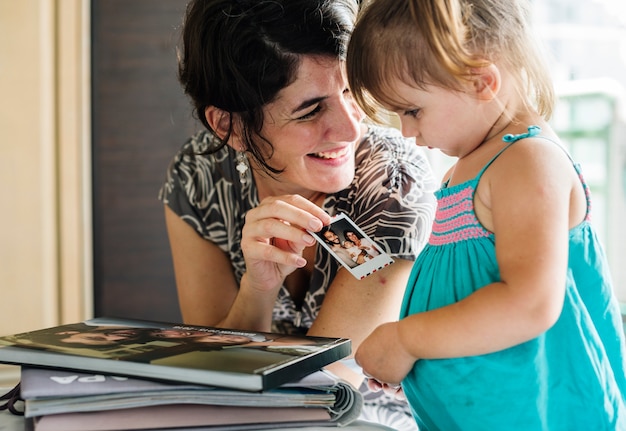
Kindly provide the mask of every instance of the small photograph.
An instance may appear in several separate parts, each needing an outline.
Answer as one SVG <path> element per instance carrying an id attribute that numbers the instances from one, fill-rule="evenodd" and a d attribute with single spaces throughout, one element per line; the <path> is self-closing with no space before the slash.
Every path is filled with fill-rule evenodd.
<path id="1" fill-rule="evenodd" d="M 358 279 L 362 279 L 392 263 L 394 261 L 348 217 L 344 214 L 340 214 L 334 217 L 330 225 L 325 227 L 319 232 L 308 232 L 347 269 Z"/>

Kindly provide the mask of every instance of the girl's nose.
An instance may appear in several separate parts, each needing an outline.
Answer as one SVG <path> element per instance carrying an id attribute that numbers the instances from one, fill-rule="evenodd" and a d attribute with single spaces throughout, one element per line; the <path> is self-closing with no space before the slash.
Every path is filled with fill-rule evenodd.
<path id="1" fill-rule="evenodd" d="M 418 128 L 414 125 L 409 120 L 405 119 L 402 117 L 400 117 L 401 128 L 401 132 L 404 137 L 411 138 L 418 137 L 420 133 L 419 132 Z"/>

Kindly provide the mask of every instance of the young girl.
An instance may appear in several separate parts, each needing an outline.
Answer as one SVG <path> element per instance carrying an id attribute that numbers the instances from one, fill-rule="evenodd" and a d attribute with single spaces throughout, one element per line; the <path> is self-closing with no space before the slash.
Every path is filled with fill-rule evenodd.
<path id="1" fill-rule="evenodd" d="M 374 385 L 392 388 L 400 382 L 421 430 L 626 430 L 626 351 L 621 320 L 605 256 L 591 223 L 589 191 L 578 166 L 574 163 L 547 122 L 554 102 L 548 73 L 530 39 L 526 6 L 521 0 L 372 0 L 359 18 L 348 49 L 348 79 L 356 101 L 372 116 L 379 105 L 399 115 L 404 136 L 415 136 L 419 145 L 436 148 L 457 159 L 437 193 L 438 207 L 429 243 L 414 264 L 398 322 L 382 324 L 360 346 L 355 357 Z"/>

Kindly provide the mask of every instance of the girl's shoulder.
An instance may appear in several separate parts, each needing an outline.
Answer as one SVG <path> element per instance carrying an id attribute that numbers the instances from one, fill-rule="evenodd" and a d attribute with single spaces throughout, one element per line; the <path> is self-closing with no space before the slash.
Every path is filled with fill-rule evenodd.
<path id="1" fill-rule="evenodd" d="M 573 161 L 568 151 L 556 134 L 555 135 L 549 127 L 532 125 L 527 127 L 527 131 L 523 132 L 518 127 L 513 129 L 513 133 L 506 133 L 500 138 L 493 138 L 493 142 L 499 142 L 496 146 L 490 146 L 491 150 L 477 160 L 477 165 L 473 167 L 477 173 L 475 179 L 479 180 L 483 175 L 487 177 L 494 173 L 508 177 L 507 173 L 514 172 L 518 170 L 531 174 L 537 172 L 542 166 L 553 162 L 564 161 L 566 165 L 571 165 Z"/>

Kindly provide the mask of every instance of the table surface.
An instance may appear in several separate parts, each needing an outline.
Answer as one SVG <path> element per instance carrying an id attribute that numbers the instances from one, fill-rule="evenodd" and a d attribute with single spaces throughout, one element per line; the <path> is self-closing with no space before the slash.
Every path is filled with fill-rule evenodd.
<path id="1" fill-rule="evenodd" d="M 31 421 L 24 419 L 23 417 L 14 415 L 6 411 L 2 411 L 0 414 L 0 431 L 32 431 Z M 396 431 L 391 428 L 384 426 L 362 421 L 357 421 L 347 426 L 339 428 L 346 431 Z M 305 427 L 301 428 L 281 428 L 281 431 L 328 431 L 332 429 L 332 427 Z"/>

